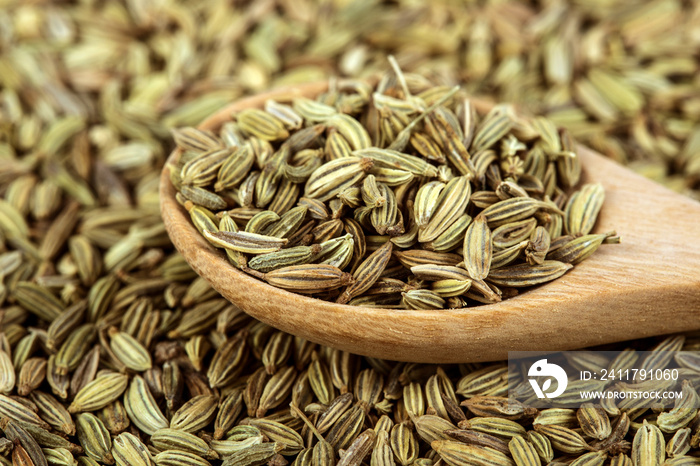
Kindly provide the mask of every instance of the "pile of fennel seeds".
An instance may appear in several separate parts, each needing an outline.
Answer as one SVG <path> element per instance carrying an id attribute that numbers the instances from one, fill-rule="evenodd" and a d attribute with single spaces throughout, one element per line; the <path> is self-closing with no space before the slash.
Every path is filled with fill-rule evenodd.
<path id="1" fill-rule="evenodd" d="M 251 108 L 235 113 L 217 134 L 188 127 L 174 130 L 174 138 L 183 153 L 170 175 L 180 203 L 187 209 L 196 228 L 216 247 L 224 249 L 232 265 L 277 287 L 331 301 L 371 307 L 418 309 L 460 308 L 477 303 L 494 303 L 515 295 L 522 289 L 554 280 L 593 253 L 604 242 L 619 242 L 614 233 L 590 234 L 605 197 L 600 184 L 578 185 L 581 168 L 572 137 L 543 117 L 528 119 L 516 115 L 509 105 L 496 105 L 484 116 L 455 88 L 435 86 L 417 74 L 386 73 L 375 86 L 356 80 L 338 80 L 315 100 L 301 97 L 288 102 L 267 101 L 262 109 Z"/>

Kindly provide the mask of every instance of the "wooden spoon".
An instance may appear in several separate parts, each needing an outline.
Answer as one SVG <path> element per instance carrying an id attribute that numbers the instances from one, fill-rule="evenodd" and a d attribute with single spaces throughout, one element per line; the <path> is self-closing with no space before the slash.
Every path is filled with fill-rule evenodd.
<path id="1" fill-rule="evenodd" d="M 169 177 L 170 164 L 181 155 L 178 149 L 172 154 L 162 173 L 160 187 L 161 212 L 171 240 L 193 269 L 225 297 L 255 318 L 281 330 L 321 344 L 363 355 L 385 359 L 431 363 L 473 362 L 506 359 L 508 351 L 559 351 L 677 332 L 700 329 L 700 203 L 675 193 L 628 170 L 585 147 L 579 147 L 584 181 L 601 182 L 605 188 L 606 198 L 596 226 L 595 232 L 616 230 L 622 240 L 621 244 L 601 246 L 593 255 L 557 280 L 500 303 L 456 310 L 415 311 L 362 308 L 328 302 L 291 293 L 271 286 L 242 272 L 230 265 L 223 253 L 210 245 L 191 224 L 188 213 L 177 203 Z M 288 100 L 295 96 L 314 97 L 327 89 L 327 83 L 315 83 L 271 92 L 240 100 L 218 112 L 201 124 L 200 128 L 216 131 L 232 112 L 251 107 L 261 107 L 266 99 Z"/>

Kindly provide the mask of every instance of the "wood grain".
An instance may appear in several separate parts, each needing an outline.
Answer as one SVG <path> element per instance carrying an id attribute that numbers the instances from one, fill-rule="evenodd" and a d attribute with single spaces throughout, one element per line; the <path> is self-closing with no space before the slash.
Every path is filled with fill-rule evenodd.
<path id="1" fill-rule="evenodd" d="M 700 329 L 700 204 L 646 179 L 584 147 L 579 147 L 585 179 L 603 183 L 607 198 L 594 230 L 598 232 L 616 230 L 623 241 L 618 245 L 604 245 L 591 257 L 557 280 L 500 303 L 459 310 L 407 311 L 361 308 L 327 302 L 290 293 L 270 286 L 241 272 L 229 264 L 224 254 L 209 245 L 191 224 L 187 213 L 175 200 L 166 165 L 161 178 L 160 191 L 161 211 L 170 238 L 196 272 L 205 278 L 224 296 L 252 316 L 279 329 L 321 344 L 364 355 L 393 360 L 435 363 L 473 362 L 506 359 L 508 351 L 558 351 L 677 332 Z M 271 92 L 236 102 L 205 121 L 200 128 L 217 129 L 235 111 L 248 107 L 261 107 L 267 98 L 283 99 L 299 95 L 313 97 L 327 88 L 324 82 Z M 176 150 L 169 160 L 180 156 Z"/>

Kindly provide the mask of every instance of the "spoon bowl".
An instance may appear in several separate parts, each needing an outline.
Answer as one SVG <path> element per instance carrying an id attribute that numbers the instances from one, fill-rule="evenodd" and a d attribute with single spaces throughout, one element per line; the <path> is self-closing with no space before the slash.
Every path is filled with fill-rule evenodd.
<path id="1" fill-rule="evenodd" d="M 579 146 L 584 181 L 599 182 L 605 187 L 606 197 L 594 232 L 616 230 L 622 240 L 622 244 L 603 246 L 589 258 L 556 280 L 499 303 L 470 308 L 422 311 L 365 308 L 338 304 L 291 293 L 269 285 L 240 271 L 229 263 L 224 253 L 210 245 L 193 226 L 187 213 L 175 199 L 175 190 L 170 181 L 169 170 L 181 153 L 175 149 L 164 167 L 160 183 L 161 214 L 172 242 L 193 269 L 227 299 L 253 317 L 281 330 L 321 344 L 362 355 L 392 360 L 431 363 L 460 363 L 506 359 L 509 351 L 560 351 L 677 332 L 700 329 L 700 204 L 648 180 L 583 146 Z M 262 108 L 266 99 L 289 100 L 296 96 L 314 97 L 327 89 L 327 83 L 313 83 L 268 92 L 234 102 L 204 121 L 198 128 L 215 131 L 236 112 L 246 108 Z M 477 102 L 477 107 L 486 107 L 489 103 Z"/>

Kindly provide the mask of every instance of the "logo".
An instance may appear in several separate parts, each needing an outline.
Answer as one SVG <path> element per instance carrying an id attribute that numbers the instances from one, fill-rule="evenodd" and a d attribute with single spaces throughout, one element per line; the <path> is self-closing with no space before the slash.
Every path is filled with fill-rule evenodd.
<path id="1" fill-rule="evenodd" d="M 568 383 L 567 374 L 559 365 L 548 363 L 546 359 L 542 359 L 535 362 L 528 371 L 529 381 L 539 399 L 550 398 L 555 398 L 561 395 L 565 390 Z M 548 392 L 551 387 L 553 378 L 557 383 L 557 389 L 551 392 Z M 540 378 L 547 377 L 541 388 L 537 380 L 531 377 Z"/>

